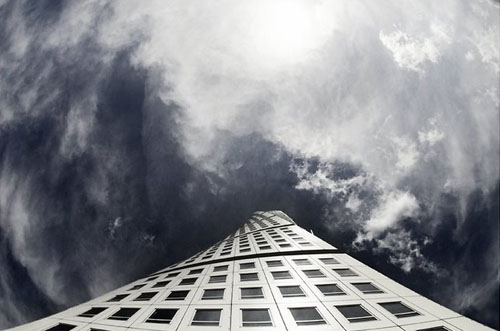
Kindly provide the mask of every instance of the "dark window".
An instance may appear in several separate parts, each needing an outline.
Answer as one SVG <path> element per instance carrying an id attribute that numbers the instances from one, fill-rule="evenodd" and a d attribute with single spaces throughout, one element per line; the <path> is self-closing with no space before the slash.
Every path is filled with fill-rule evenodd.
<path id="1" fill-rule="evenodd" d="M 195 283 L 197 279 L 198 278 L 186 278 L 182 280 L 179 284 L 180 285 L 191 285 L 195 284 Z"/>
<path id="2" fill-rule="evenodd" d="M 377 287 L 372 284 L 373 283 L 368 282 L 364 282 L 362 283 L 352 283 L 352 285 L 358 289 L 360 291 L 365 294 L 369 294 L 384 293 L 384 292 Z"/>
<path id="3" fill-rule="evenodd" d="M 219 324 L 222 309 L 197 309 L 191 325 L 208 326 L 218 326 Z"/>
<path id="4" fill-rule="evenodd" d="M 247 263 L 240 263 L 240 269 L 251 269 L 255 268 L 255 263 L 253 262 L 249 262 Z"/>
<path id="5" fill-rule="evenodd" d="M 285 244 L 279 244 L 280 247 L 283 248 L 291 247 L 291 245 L 287 243 Z"/>
<path id="6" fill-rule="evenodd" d="M 178 291 L 172 291 L 169 295 L 165 300 L 184 300 L 187 296 L 190 291 L 188 290 L 182 290 Z"/>
<path id="7" fill-rule="evenodd" d="M 158 282 L 152 287 L 155 288 L 163 287 L 169 284 L 171 282 L 169 281 L 159 281 L 161 282 Z"/>
<path id="8" fill-rule="evenodd" d="M 293 259 L 294 263 L 297 265 L 311 265 L 311 262 L 307 259 Z"/>
<path id="9" fill-rule="evenodd" d="M 243 281 L 254 281 L 259 279 L 257 273 L 243 273 L 241 274 L 240 275 L 240 280 Z"/>
<path id="10" fill-rule="evenodd" d="M 145 293 L 141 293 L 138 297 L 133 300 L 135 301 L 148 301 L 155 296 L 158 292 L 143 292 Z"/>
<path id="11" fill-rule="evenodd" d="M 146 285 L 147 284 L 138 284 L 140 285 L 136 285 L 129 289 L 129 291 L 140 289 Z"/>
<path id="12" fill-rule="evenodd" d="M 84 317 L 93 317 L 107 309 L 106 307 L 94 307 L 90 309 L 79 315 L 77 316 Z"/>
<path id="13" fill-rule="evenodd" d="M 199 268 L 201 269 L 194 269 L 189 272 L 189 275 L 196 274 L 200 274 L 203 270 L 203 268 Z"/>
<path id="14" fill-rule="evenodd" d="M 180 273 L 181 272 L 173 272 L 175 273 L 170 273 L 164 278 L 170 278 L 178 276 Z"/>
<path id="15" fill-rule="evenodd" d="M 151 281 L 159 277 L 157 276 L 153 276 L 155 277 L 151 277 L 147 279 L 145 280 L 147 281 Z"/>
<path id="16" fill-rule="evenodd" d="M 220 275 L 216 276 L 211 276 L 208 283 L 224 283 L 226 280 L 227 275 Z"/>
<path id="17" fill-rule="evenodd" d="M 228 269 L 228 265 L 222 265 L 220 266 L 215 266 L 213 270 L 214 272 L 227 271 Z"/>
<path id="18" fill-rule="evenodd" d="M 335 284 L 322 284 L 320 285 L 316 285 L 317 288 L 326 296 L 345 295 L 346 293 Z"/>
<path id="19" fill-rule="evenodd" d="M 420 315 L 420 314 L 412 309 L 405 305 L 400 302 L 390 302 L 386 303 L 380 303 L 378 304 L 394 315 L 399 318 L 409 317 L 416 316 Z"/>
<path id="20" fill-rule="evenodd" d="M 206 289 L 202 297 L 202 300 L 212 300 L 223 299 L 224 291 L 224 289 Z"/>
<path id="21" fill-rule="evenodd" d="M 350 322 L 363 322 L 367 321 L 376 320 L 376 318 L 372 315 L 360 305 L 359 304 L 355 304 L 353 305 L 349 305 L 335 306 L 346 319 Z"/>
<path id="22" fill-rule="evenodd" d="M 271 326 L 273 325 L 271 319 L 270 314 L 268 309 L 242 309 L 242 321 L 243 327 L 256 327 Z"/>
<path id="23" fill-rule="evenodd" d="M 291 274 L 287 271 L 274 271 L 276 272 L 271 272 L 272 275 L 275 280 L 286 279 L 292 279 L 292 278 Z"/>
<path id="24" fill-rule="evenodd" d="M 352 276 L 357 276 L 359 275 L 352 270 L 348 268 L 338 268 L 336 269 L 331 269 L 334 271 L 338 274 L 343 277 Z"/>
<path id="25" fill-rule="evenodd" d="M 276 267 L 283 266 L 283 264 L 281 260 L 272 260 L 270 261 L 266 261 L 268 267 Z"/>
<path id="26" fill-rule="evenodd" d="M 118 302 L 122 300 L 123 299 L 129 295 L 127 294 L 120 294 L 116 295 L 112 298 L 106 301 L 109 302 Z"/>
<path id="27" fill-rule="evenodd" d="M 280 286 L 278 287 L 283 297 L 304 297 L 306 296 L 304 292 L 302 290 L 300 286 Z"/>
<path id="28" fill-rule="evenodd" d="M 330 265 L 335 264 L 339 264 L 339 262 L 334 258 L 319 258 L 319 260 L 325 264 Z"/>
<path id="29" fill-rule="evenodd" d="M 155 323 L 170 324 L 177 311 L 177 309 L 173 309 L 157 308 L 153 314 L 145 321 L 148 323 Z"/>
<path id="30" fill-rule="evenodd" d="M 318 269 L 314 269 L 312 270 L 303 270 L 307 277 L 312 278 L 322 278 L 327 277 Z"/>
<path id="31" fill-rule="evenodd" d="M 249 252 L 250 250 L 250 248 L 243 248 L 245 249 L 240 249 L 240 251 L 241 253 L 245 252 Z"/>
<path id="32" fill-rule="evenodd" d="M 450 331 L 450 330 L 444 327 L 440 326 L 436 327 L 434 327 L 422 329 L 418 329 L 417 331 Z"/>
<path id="33" fill-rule="evenodd" d="M 127 320 L 136 313 L 139 309 L 140 308 L 119 308 L 121 309 L 107 319 L 116 320 L 120 320 L 125 321 Z"/>
<path id="34" fill-rule="evenodd" d="M 259 246 L 259 249 L 264 250 L 271 249 L 271 246 L 267 245 L 263 246 Z"/>
<path id="35" fill-rule="evenodd" d="M 253 287 L 249 288 L 241 288 L 241 298 L 244 299 L 251 299 L 264 298 L 263 292 L 261 287 Z"/>
<path id="36" fill-rule="evenodd" d="M 315 325 L 326 324 L 326 323 L 319 313 L 315 307 L 305 307 L 303 308 L 289 308 L 290 311 L 294 319 L 298 326 L 309 325 Z"/>
<path id="37" fill-rule="evenodd" d="M 77 326 L 69 324 L 63 323 L 59 323 L 59 324 L 48 329 L 45 331 L 67 331 L 71 330 Z"/>

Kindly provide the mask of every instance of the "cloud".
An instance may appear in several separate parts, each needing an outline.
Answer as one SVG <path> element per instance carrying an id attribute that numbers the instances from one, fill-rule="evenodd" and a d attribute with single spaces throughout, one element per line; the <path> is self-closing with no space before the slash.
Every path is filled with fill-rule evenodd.
<path id="1" fill-rule="evenodd" d="M 294 1 L 291 8 L 283 1 L 238 2 L 223 0 L 197 3 L 182 1 L 149 1 L 138 7 L 136 1 L 2 2 L 0 13 L 0 225 L 8 236 L 13 258 L 24 267 L 30 281 L 47 300 L 62 308 L 102 292 L 157 267 L 152 261 L 179 258 L 229 231 L 251 210 L 281 207 L 315 229 L 324 230 L 353 253 L 368 249 L 407 271 L 439 274 L 454 266 L 431 254 L 440 236 L 452 246 L 467 249 L 480 239 L 459 240 L 456 233 L 473 233 L 474 226 L 491 216 L 479 213 L 471 217 L 471 197 L 480 196 L 478 203 L 484 207 L 498 186 L 499 172 L 498 84 L 498 4 L 488 1 L 472 3 L 451 1 L 389 2 L 382 6 L 362 2 Z M 308 41 L 303 48 L 286 34 L 287 46 L 264 37 L 254 22 L 272 22 L 289 14 L 300 20 Z M 486 307 L 490 299 L 466 301 L 457 297 L 451 304 L 464 310 L 473 305 Z M 457 286 L 481 282 L 477 278 L 461 279 L 458 272 L 449 272 Z M 191 237 L 194 244 L 188 249 L 177 240 L 179 232 Z M 480 265 L 490 272 L 499 262 L 492 259 Z M 20 322 L 25 313 L 14 314 L 4 325 Z M 481 252 L 495 246 L 495 240 L 485 234 L 487 246 Z M 273 35 L 288 33 L 278 26 Z M 13 287 L 17 284 L 3 280 L 4 287 Z M 208 237 L 205 228 L 218 228 Z M 474 271 L 457 268 L 470 276 Z M 483 292 L 478 285 L 469 290 Z M 124 264 L 123 256 L 134 263 Z"/>
<path id="2" fill-rule="evenodd" d="M 450 42 L 449 31 L 445 31 L 450 28 L 440 24 L 433 23 L 430 27 L 431 36 L 420 39 L 414 38 L 399 30 L 397 30 L 387 34 L 382 31 L 379 33 L 379 37 L 384 46 L 392 52 L 395 61 L 401 68 L 414 71 L 418 73 L 424 73 L 423 65 L 427 62 L 437 63 L 441 55 L 440 49 L 442 45 Z"/>

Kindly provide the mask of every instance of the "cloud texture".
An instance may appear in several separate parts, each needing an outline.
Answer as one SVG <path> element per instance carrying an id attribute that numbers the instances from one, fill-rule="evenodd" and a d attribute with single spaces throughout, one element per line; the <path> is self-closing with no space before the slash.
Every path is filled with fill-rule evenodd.
<path id="1" fill-rule="evenodd" d="M 0 10 L 0 264 L 5 271 L 0 276 L 0 327 L 12 326 L 90 298 L 193 253 L 231 231 L 255 209 L 281 209 L 308 228 L 420 293 L 494 327 L 498 322 L 499 47 L 499 4 L 491 1 L 394 1 L 381 4 L 357 1 L 264 1 L 240 2 L 222 1 L 181 1 L 117 1 L 1 1 Z M 218 231 L 207 236 L 204 230 L 216 224 Z M 178 240 L 180 233 L 192 243 Z M 19 294 L 24 287 L 33 294 Z"/>

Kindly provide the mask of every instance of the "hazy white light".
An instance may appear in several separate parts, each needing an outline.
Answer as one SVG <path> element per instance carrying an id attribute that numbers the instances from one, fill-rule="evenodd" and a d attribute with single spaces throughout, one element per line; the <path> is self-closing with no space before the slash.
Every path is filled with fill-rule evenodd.
<path id="1" fill-rule="evenodd" d="M 302 60 L 310 51 L 320 46 L 330 31 L 331 31 L 325 21 L 324 13 L 319 13 L 317 4 L 312 1 L 307 2 L 295 0 L 269 0 L 261 2 L 255 9 L 251 28 L 251 36 L 255 49 L 256 54 L 264 58 L 262 59 L 273 63 L 280 62 L 285 64 Z"/>

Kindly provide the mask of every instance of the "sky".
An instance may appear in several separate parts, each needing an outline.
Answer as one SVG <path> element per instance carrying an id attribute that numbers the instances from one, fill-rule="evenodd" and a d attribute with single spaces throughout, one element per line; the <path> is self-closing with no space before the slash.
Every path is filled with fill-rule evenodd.
<path id="1" fill-rule="evenodd" d="M 460 313 L 497 329 L 499 320 L 499 83 L 500 7 L 498 1 L 422 0 L 365 1 L 275 0 L 235 1 L 112 1 L 0 0 L 0 329 L 22 324 L 83 302 L 192 255 L 235 230 L 256 210 L 282 209 L 301 226 L 399 282 Z"/>

